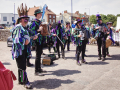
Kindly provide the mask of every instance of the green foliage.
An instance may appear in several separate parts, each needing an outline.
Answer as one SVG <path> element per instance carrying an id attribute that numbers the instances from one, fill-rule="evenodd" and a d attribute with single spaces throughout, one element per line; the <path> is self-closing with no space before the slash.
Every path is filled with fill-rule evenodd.
<path id="1" fill-rule="evenodd" d="M 101 14 L 101 16 L 103 23 L 112 22 L 114 27 L 116 26 L 117 22 L 117 16 L 120 16 L 120 14 L 117 14 L 116 16 L 112 14 L 108 14 L 108 15 Z M 98 23 L 96 21 L 96 15 L 91 15 L 90 18 L 90 23 L 94 24 Z"/>
<path id="2" fill-rule="evenodd" d="M 120 14 L 117 14 L 117 17 L 120 16 Z"/>
<path id="3" fill-rule="evenodd" d="M 95 15 L 91 15 L 90 18 L 90 23 L 95 24 L 97 23 L 96 18 L 96 16 Z"/>

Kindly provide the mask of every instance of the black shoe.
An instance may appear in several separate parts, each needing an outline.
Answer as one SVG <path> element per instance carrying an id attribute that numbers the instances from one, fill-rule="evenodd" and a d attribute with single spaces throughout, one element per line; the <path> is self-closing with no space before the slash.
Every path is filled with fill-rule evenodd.
<path id="1" fill-rule="evenodd" d="M 98 60 L 101 60 L 101 57 L 99 57 Z"/>
<path id="2" fill-rule="evenodd" d="M 23 85 L 25 83 L 21 82 L 18 82 L 18 84 Z"/>
<path id="3" fill-rule="evenodd" d="M 40 73 L 47 73 L 47 71 L 46 71 L 42 69 L 41 68 Z"/>
<path id="4" fill-rule="evenodd" d="M 106 55 L 109 57 L 111 57 L 111 55 L 109 54 Z"/>
<path id="5" fill-rule="evenodd" d="M 35 75 L 39 76 L 43 76 L 45 75 L 40 72 L 35 72 Z"/>
<path id="6" fill-rule="evenodd" d="M 71 50 L 66 50 L 69 51 Z"/>
<path id="7" fill-rule="evenodd" d="M 85 59 L 81 61 L 82 63 L 87 64 L 89 63 L 85 61 Z"/>
<path id="8" fill-rule="evenodd" d="M 42 53 L 42 55 L 47 55 L 44 53 Z"/>
<path id="9" fill-rule="evenodd" d="M 105 61 L 105 58 L 103 56 L 102 61 Z"/>
<path id="10" fill-rule="evenodd" d="M 75 63 L 80 66 L 81 66 L 81 63 L 78 61 Z"/>
<path id="11" fill-rule="evenodd" d="M 30 67 L 34 65 L 30 63 L 27 63 L 27 67 Z"/>
<path id="12" fill-rule="evenodd" d="M 32 85 L 30 84 L 26 84 L 23 86 L 27 89 L 32 89 Z"/>
<path id="13" fill-rule="evenodd" d="M 65 60 L 67 59 L 65 57 L 61 57 Z"/>

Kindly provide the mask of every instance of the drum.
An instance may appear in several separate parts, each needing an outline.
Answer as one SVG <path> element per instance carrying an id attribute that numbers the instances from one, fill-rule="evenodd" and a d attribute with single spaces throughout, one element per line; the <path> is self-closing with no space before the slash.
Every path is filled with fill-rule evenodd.
<path id="1" fill-rule="evenodd" d="M 43 32 L 41 32 L 42 37 L 43 36 L 45 36 L 49 35 L 47 24 L 41 24 L 40 26 L 44 27 L 43 28 Z"/>
<path id="2" fill-rule="evenodd" d="M 106 48 L 107 48 L 112 45 L 112 40 L 108 38 L 106 41 Z"/>

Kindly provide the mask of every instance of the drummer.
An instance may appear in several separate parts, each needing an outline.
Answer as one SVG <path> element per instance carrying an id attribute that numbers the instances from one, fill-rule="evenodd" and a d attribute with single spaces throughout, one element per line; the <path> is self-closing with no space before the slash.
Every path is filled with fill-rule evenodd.
<path id="1" fill-rule="evenodd" d="M 111 25 L 112 27 L 112 22 L 107 22 L 107 26 L 110 33 L 109 35 L 112 40 L 113 44 L 114 42 L 112 38 L 113 33 L 112 32 Z M 110 56 L 108 48 L 106 48 L 106 54 L 109 58 Z"/>

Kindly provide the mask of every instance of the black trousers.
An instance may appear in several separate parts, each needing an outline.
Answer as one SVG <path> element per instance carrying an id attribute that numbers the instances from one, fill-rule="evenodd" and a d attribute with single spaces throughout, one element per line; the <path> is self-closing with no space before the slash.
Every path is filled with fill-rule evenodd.
<path id="1" fill-rule="evenodd" d="M 68 36 L 68 38 L 65 43 L 65 48 L 66 46 L 67 43 L 67 50 L 70 50 L 70 36 Z"/>
<path id="2" fill-rule="evenodd" d="M 109 48 L 106 48 L 106 55 L 110 54 L 109 53 Z"/>
<path id="3" fill-rule="evenodd" d="M 79 44 L 76 48 L 77 60 L 78 62 L 79 60 L 79 56 L 82 50 L 82 46 L 79 46 Z"/>
<path id="4" fill-rule="evenodd" d="M 103 38 L 98 38 L 97 42 L 98 48 L 98 54 L 100 58 L 101 56 L 101 46 L 102 48 L 102 55 L 105 59 L 106 55 L 106 40 Z"/>
<path id="5" fill-rule="evenodd" d="M 58 40 L 60 39 L 57 39 L 57 43 L 56 46 L 58 54 L 59 59 L 60 57 L 60 53 L 59 46 L 61 46 L 62 57 L 64 58 L 65 56 L 64 52 L 64 48 L 63 44 Z"/>
<path id="6" fill-rule="evenodd" d="M 84 60 L 85 52 L 86 48 L 87 40 L 83 40 L 82 43 L 82 60 Z"/>
<path id="7" fill-rule="evenodd" d="M 25 84 L 29 82 L 27 76 L 26 70 L 26 66 L 27 52 L 27 46 L 24 47 L 26 48 L 22 51 L 22 55 L 18 56 L 18 58 L 16 58 L 16 61 L 18 69 L 18 79 L 19 83 L 21 83 Z"/>
<path id="8" fill-rule="evenodd" d="M 50 41 L 46 44 L 48 44 L 48 49 L 50 53 L 51 51 L 51 43 L 53 46 L 54 42 Z M 53 47 L 54 53 L 55 51 L 55 47 Z"/>
<path id="9" fill-rule="evenodd" d="M 43 46 L 42 48 L 43 44 L 40 45 L 37 41 L 36 44 L 35 48 L 36 52 L 35 65 L 35 72 L 40 72 L 41 68 L 41 56 L 43 48 Z"/>

